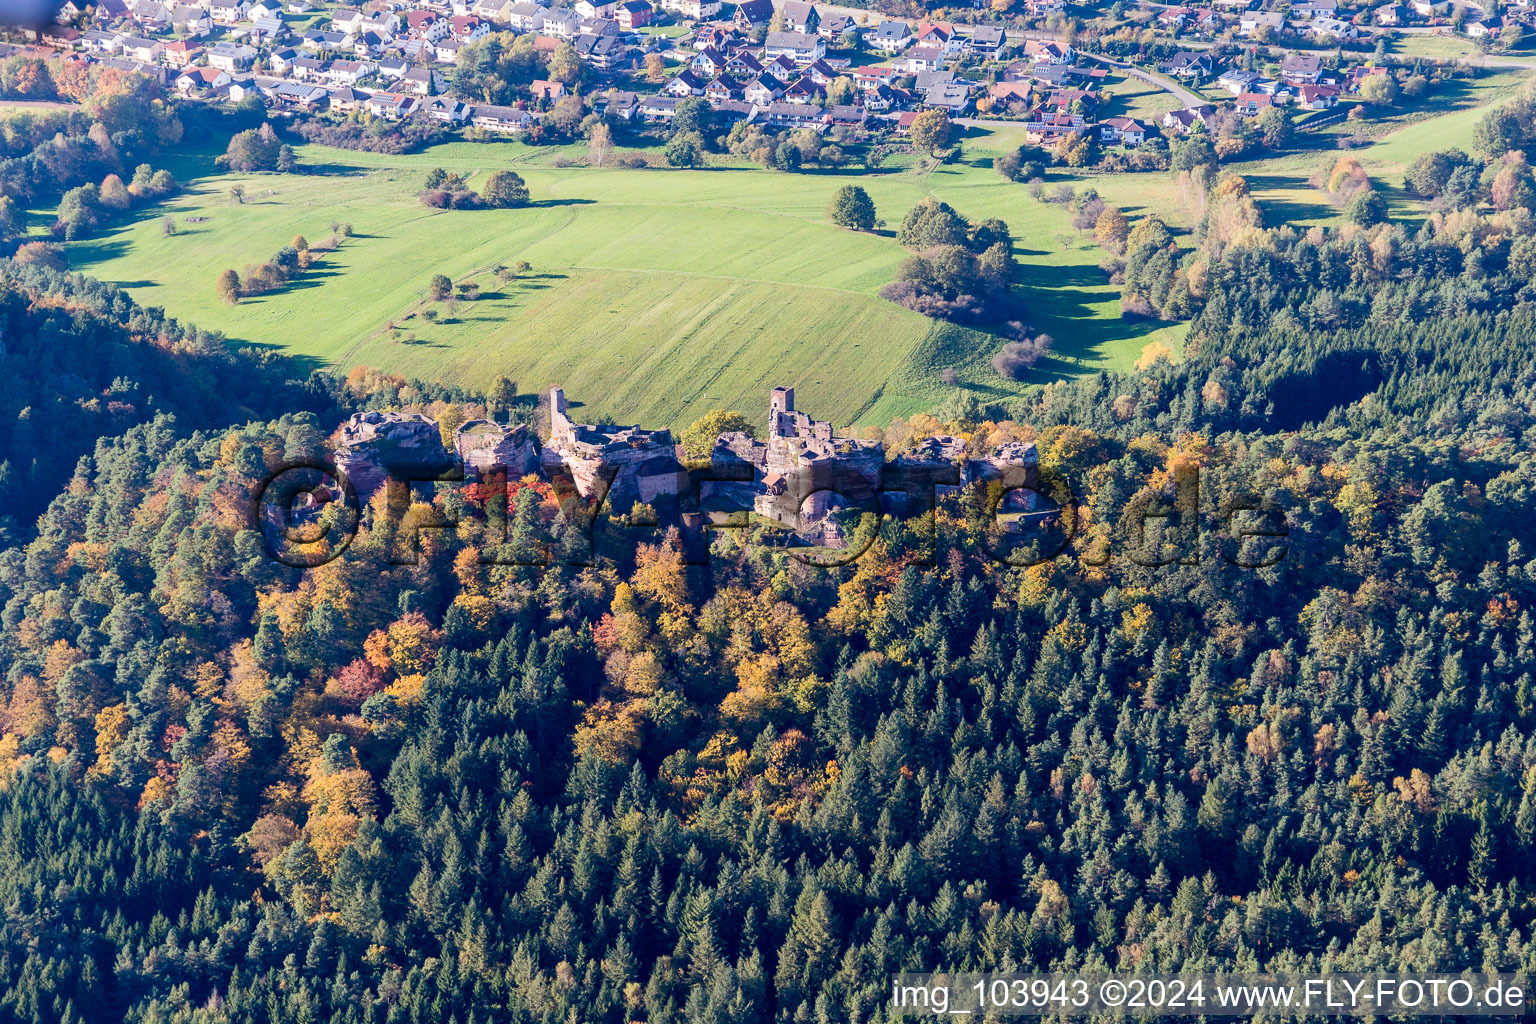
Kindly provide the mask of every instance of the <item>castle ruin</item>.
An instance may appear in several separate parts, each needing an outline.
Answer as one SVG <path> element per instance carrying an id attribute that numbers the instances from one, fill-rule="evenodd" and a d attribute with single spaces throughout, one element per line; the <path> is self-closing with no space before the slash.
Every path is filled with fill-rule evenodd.
<path id="1" fill-rule="evenodd" d="M 926 437 L 888 462 L 882 442 L 836 436 L 831 424 L 795 409 L 794 388 L 780 386 L 771 390 L 766 441 L 738 431 L 718 436 L 707 467 L 688 466 L 670 430 L 575 422 L 561 387 L 549 390 L 549 438 L 542 443 L 529 427 L 472 420 L 456 430 L 453 453 L 445 451 L 436 421 L 420 414 L 368 412 L 353 415 L 341 429 L 335 463 L 365 502 L 391 475 L 430 480 L 457 469 L 477 478 L 503 469 L 510 480 L 533 474 L 567 483 L 585 499 L 602 501 L 610 515 L 626 513 L 639 501 L 668 519 L 693 515 L 682 508 L 684 496 L 697 495 L 700 509 L 714 513 L 753 512 L 822 539 L 837 536 L 829 513 L 842 509 L 908 514 L 926 511 L 936 493 L 997 481 L 1007 488 L 1036 487 L 1037 458 L 1034 444 L 1017 442 L 1001 445 L 982 458 L 970 458 L 963 440 L 953 436 Z"/>

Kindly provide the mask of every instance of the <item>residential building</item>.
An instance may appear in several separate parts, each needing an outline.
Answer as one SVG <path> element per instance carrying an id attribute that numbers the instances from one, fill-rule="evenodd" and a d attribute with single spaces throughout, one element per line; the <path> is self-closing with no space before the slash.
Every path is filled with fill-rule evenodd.
<path id="1" fill-rule="evenodd" d="M 825 41 L 816 36 L 804 33 L 780 31 L 768 33 L 763 52 L 765 57 L 772 58 L 788 55 L 796 64 L 809 64 L 825 56 L 826 50 Z"/>
<path id="2" fill-rule="evenodd" d="M 632 31 L 649 24 L 653 13 L 653 7 L 645 0 L 626 0 L 617 6 L 614 16 L 620 27 L 626 31 Z"/>
<path id="3" fill-rule="evenodd" d="M 1102 143 L 1117 144 L 1134 147 L 1139 146 L 1145 142 L 1150 132 L 1149 126 L 1135 119 L 1124 117 L 1112 117 L 1099 122 L 1099 136 Z"/>
<path id="4" fill-rule="evenodd" d="M 821 22 L 821 18 L 814 4 L 803 0 L 785 0 L 780 12 L 784 29 L 791 32 L 813 35 L 818 33 Z"/>

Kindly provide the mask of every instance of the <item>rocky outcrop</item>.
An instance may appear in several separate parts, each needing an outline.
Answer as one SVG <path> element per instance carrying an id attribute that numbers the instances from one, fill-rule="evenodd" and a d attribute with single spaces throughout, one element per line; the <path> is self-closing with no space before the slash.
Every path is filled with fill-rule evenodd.
<path id="1" fill-rule="evenodd" d="M 543 469 L 539 443 L 533 433 L 524 425 L 503 425 L 484 420 L 471 420 L 460 427 L 455 436 L 455 446 L 460 461 L 468 473 L 481 476 L 495 470 L 503 470 L 509 480 L 516 480 L 526 475 L 538 473 Z"/>
<path id="2" fill-rule="evenodd" d="M 546 470 L 567 475 L 580 495 L 585 498 L 604 496 L 610 513 L 628 513 L 637 501 L 674 510 L 679 496 L 690 484 L 681 461 L 681 452 L 669 430 L 648 430 L 640 427 L 575 423 L 570 417 L 562 388 L 552 388 L 550 394 L 551 437 L 544 458 Z"/>
<path id="3" fill-rule="evenodd" d="M 403 481 L 435 479 L 456 468 L 456 460 L 445 451 L 437 422 L 423 415 L 371 411 L 352 415 L 343 426 L 335 455 L 336 466 L 352 485 L 361 501 L 366 502 L 389 477 Z"/>

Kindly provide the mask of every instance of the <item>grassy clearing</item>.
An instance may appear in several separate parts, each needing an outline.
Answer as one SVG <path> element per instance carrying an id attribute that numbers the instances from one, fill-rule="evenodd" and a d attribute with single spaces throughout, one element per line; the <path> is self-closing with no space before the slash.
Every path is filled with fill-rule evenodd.
<path id="1" fill-rule="evenodd" d="M 713 407 L 735 407 L 756 415 L 771 384 L 794 384 L 808 407 L 843 424 L 884 421 L 935 405 L 953 390 L 939 379 L 947 366 L 980 395 L 1004 396 L 1061 376 L 1129 366 L 1152 336 L 1176 343 L 1178 331 L 1118 317 L 1118 292 L 1097 268 L 1100 252 L 1071 231 L 1063 208 L 1036 202 L 990 170 L 992 157 L 1018 141 L 1007 130 L 972 134 L 962 160 L 935 168 L 914 166 L 877 174 L 776 174 L 755 168 L 676 171 L 554 166 L 565 151 L 502 143 L 450 143 L 421 154 L 385 157 L 309 146 L 299 149 L 306 175 L 213 174 L 210 154 L 189 154 L 177 169 L 189 191 L 69 250 L 73 268 L 127 286 L 138 300 L 228 334 L 236 342 L 276 346 L 317 366 L 370 366 L 477 387 L 506 372 L 526 391 L 561 383 L 594 414 L 678 425 Z M 971 217 L 1001 216 L 1017 236 L 1028 322 L 1057 338 L 1057 352 L 1024 383 L 1004 382 L 987 365 L 1004 340 L 981 331 L 940 324 L 881 300 L 876 293 L 904 256 L 890 228 L 879 234 L 852 234 L 828 223 L 824 209 L 837 188 L 850 181 L 864 185 L 892 226 L 923 195 L 935 194 Z M 332 222 L 350 222 L 355 235 L 303 279 L 283 291 L 224 306 L 213 292 L 218 271 L 264 261 L 299 232 L 314 241 L 328 236 Z M 424 171 L 436 165 L 472 174 L 472 186 L 494 169 L 513 167 L 528 180 L 536 205 L 514 211 L 432 211 L 415 200 Z M 420 314 L 426 281 L 438 272 L 481 285 L 482 297 L 430 322 Z M 1127 178 L 1114 180 L 1126 193 L 1147 192 L 1133 205 L 1157 209 L 1156 189 Z M 534 273 L 504 285 L 489 270 L 524 259 Z M 159 222 L 169 213 L 179 233 L 164 237 Z M 243 206 L 228 198 L 235 183 L 246 189 Z"/>

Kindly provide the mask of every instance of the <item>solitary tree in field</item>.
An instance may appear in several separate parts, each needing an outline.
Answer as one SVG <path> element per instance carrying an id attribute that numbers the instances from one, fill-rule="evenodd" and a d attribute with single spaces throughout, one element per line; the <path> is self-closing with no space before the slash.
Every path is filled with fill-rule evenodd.
<path id="1" fill-rule="evenodd" d="M 612 133 L 607 124 L 599 122 L 593 126 L 588 138 L 588 165 L 594 167 L 604 167 L 608 162 L 611 154 L 613 143 Z"/>
<path id="2" fill-rule="evenodd" d="M 240 294 L 240 280 L 235 270 L 228 269 L 221 273 L 217 281 L 216 289 L 221 299 L 229 304 L 237 304 Z"/>
<path id="3" fill-rule="evenodd" d="M 166 216 L 162 221 L 162 234 L 165 236 L 171 236 L 175 235 L 177 230 L 174 218 L 170 216 Z"/>
<path id="4" fill-rule="evenodd" d="M 452 280 L 446 275 L 442 274 L 436 274 L 430 280 L 428 292 L 430 298 L 434 301 L 441 301 L 451 295 L 453 290 Z"/>
<path id="5" fill-rule="evenodd" d="M 491 174 L 482 190 L 482 197 L 488 205 L 500 208 L 507 208 L 525 205 L 529 200 L 529 192 L 524 179 L 513 171 L 503 170 Z"/>
<path id="6" fill-rule="evenodd" d="M 848 185 L 841 188 L 834 197 L 829 208 L 831 218 L 835 224 L 861 231 L 869 231 L 873 229 L 876 218 L 876 209 L 870 197 L 862 187 L 855 185 Z"/>
<path id="7" fill-rule="evenodd" d="M 929 153 L 948 144 L 952 134 L 952 125 L 945 110 L 931 109 L 919 113 L 911 125 L 910 134 L 914 144 L 924 151 Z"/>
<path id="8" fill-rule="evenodd" d="M 233 184 L 229 190 L 229 195 L 232 201 L 238 204 L 243 204 L 245 197 L 245 191 L 243 186 L 239 184 Z"/>

